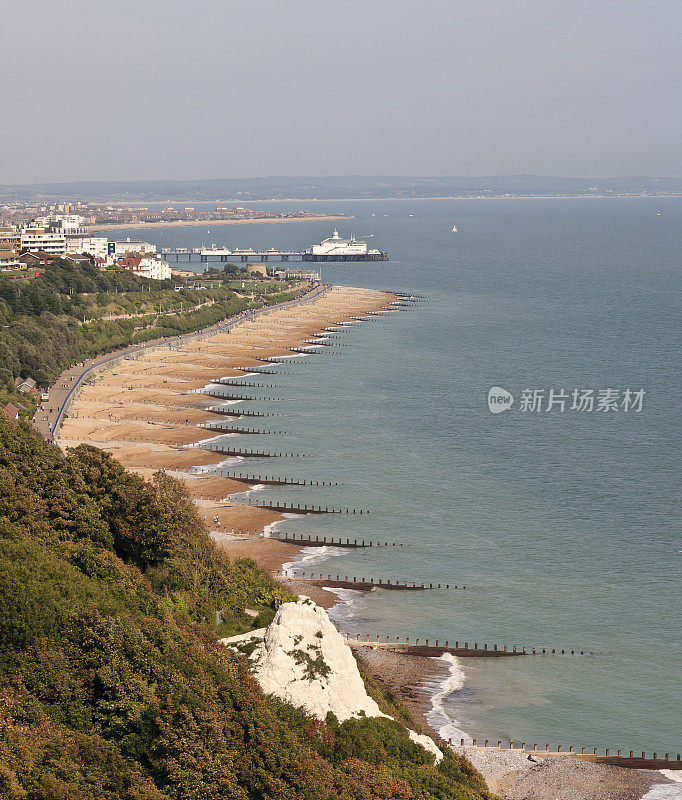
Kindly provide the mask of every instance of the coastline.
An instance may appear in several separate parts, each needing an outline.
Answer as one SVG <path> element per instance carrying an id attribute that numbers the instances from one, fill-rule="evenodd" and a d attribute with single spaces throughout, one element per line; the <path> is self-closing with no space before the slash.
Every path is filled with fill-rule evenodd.
<path id="1" fill-rule="evenodd" d="M 85 442 L 106 450 L 126 467 L 148 478 L 160 469 L 184 481 L 215 542 L 233 557 L 252 557 L 267 569 L 278 572 L 285 564 L 307 556 L 299 546 L 280 542 L 266 535 L 273 525 L 286 519 L 281 512 L 233 501 L 233 495 L 245 496 L 254 490 L 254 481 L 201 473 L 223 464 L 238 474 L 245 460 L 203 448 L 199 445 L 226 435 L 221 430 L 202 427 L 232 419 L 210 410 L 221 405 L 238 413 L 240 402 L 203 394 L 204 389 L 224 377 L 248 381 L 248 368 L 262 366 L 266 358 L 296 356 L 290 349 L 304 344 L 312 335 L 323 336 L 325 328 L 337 322 L 358 323 L 353 317 L 386 307 L 396 295 L 374 290 L 335 287 L 295 308 L 271 306 L 265 314 L 240 321 L 231 331 L 213 330 L 199 340 L 183 342 L 180 348 L 171 349 L 172 342 L 107 367 L 81 386 L 58 433 L 57 441 L 62 450 Z M 296 593 L 309 593 L 317 603 L 329 609 L 337 598 L 318 586 L 281 579 Z M 237 450 L 253 446 L 248 437 L 236 434 L 222 440 Z"/>
<path id="2" fill-rule="evenodd" d="M 229 502 L 228 495 L 252 492 L 256 483 L 232 478 L 203 476 L 183 471 L 199 465 L 208 468 L 227 461 L 240 470 L 234 460 L 195 446 L 212 437 L 198 423 L 226 420 L 208 410 L 221 401 L 200 393 L 205 386 L 222 377 L 246 378 L 245 368 L 261 366 L 264 358 L 293 355 L 289 350 L 330 325 L 382 307 L 395 296 L 386 293 L 335 288 L 328 296 L 307 306 L 305 311 L 273 307 L 266 317 L 245 321 L 229 335 L 219 331 L 200 342 L 186 344 L 179 350 L 156 351 L 118 365 L 98 375 L 94 382 L 82 389 L 58 438 L 62 448 L 86 441 L 109 451 L 126 466 L 147 477 L 160 468 L 184 480 L 209 526 L 212 518 L 218 522 L 209 534 L 233 558 L 249 557 L 271 571 L 302 562 L 309 556 L 321 559 L 332 557 L 332 553 L 307 553 L 307 549 L 262 535 L 285 519 L 279 512 Z M 530 762 L 526 754 L 505 751 L 484 753 L 464 747 L 463 751 L 502 796 L 515 800 L 515 789 L 524 784 L 527 798 L 544 797 L 538 793 L 548 780 L 608 779 L 610 793 L 583 795 L 592 798 L 615 798 L 615 787 L 621 792 L 618 798 L 639 798 L 652 786 L 668 786 L 662 775 L 590 764 L 568 757 L 547 760 L 547 765 Z M 419 730 L 443 736 L 444 721 L 436 718 L 436 698 L 444 699 L 455 688 L 453 668 L 443 660 L 388 653 L 367 646 L 353 649 L 375 679 L 403 703 Z M 349 596 L 300 581 L 281 579 L 296 594 L 306 594 L 337 617 Z"/>
<path id="3" fill-rule="evenodd" d="M 86 226 L 88 232 L 134 229 L 179 227 L 206 227 L 212 225 L 233 225 L 252 224 L 329 221 L 352 220 L 356 217 L 345 215 L 313 215 L 302 217 L 266 218 L 238 220 L 215 219 L 207 220 L 183 220 L 148 222 L 118 223 L 105 223 Z"/>

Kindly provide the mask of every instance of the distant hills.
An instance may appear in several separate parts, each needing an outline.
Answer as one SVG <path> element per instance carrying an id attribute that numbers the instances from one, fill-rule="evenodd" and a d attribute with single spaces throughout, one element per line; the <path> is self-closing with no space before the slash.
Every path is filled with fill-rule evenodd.
<path id="1" fill-rule="evenodd" d="M 17 185 L 0 185 L 0 202 L 47 200 L 78 200 L 86 202 L 142 202 L 167 201 L 196 202 L 217 200 L 246 201 L 279 199 L 312 200 L 379 198 L 418 198 L 516 195 L 520 196 L 549 195 L 561 196 L 615 194 L 682 194 L 682 178 L 625 176 L 605 179 L 525 175 L 480 177 L 333 176 L 323 177 L 264 177 L 181 181 L 169 180 L 147 181 L 103 181 Z"/>

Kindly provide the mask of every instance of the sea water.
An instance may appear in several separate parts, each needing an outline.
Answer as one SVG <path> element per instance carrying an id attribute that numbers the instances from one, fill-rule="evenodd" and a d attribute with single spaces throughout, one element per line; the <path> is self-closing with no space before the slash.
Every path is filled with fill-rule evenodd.
<path id="1" fill-rule="evenodd" d="M 461 660 L 443 666 L 450 691 L 436 689 L 441 724 L 479 739 L 677 753 L 681 745 L 680 555 L 680 298 L 682 199 L 537 200 L 419 200 L 305 203 L 316 211 L 350 213 L 358 218 L 344 223 L 307 222 L 119 231 L 116 236 L 139 235 L 164 247 L 228 242 L 228 247 L 302 249 L 330 234 L 333 225 L 391 253 L 389 262 L 321 265 L 324 279 L 338 284 L 406 290 L 429 296 L 426 303 L 350 328 L 331 341 L 345 344 L 278 368 L 277 390 L 260 390 L 283 400 L 247 405 L 283 414 L 262 426 L 288 431 L 287 436 L 258 437 L 258 445 L 305 454 L 305 458 L 247 462 L 249 471 L 340 482 L 338 487 L 265 487 L 257 498 L 369 509 L 372 514 L 293 517 L 277 526 L 286 532 L 387 541 L 389 547 L 318 553 L 298 569 L 344 576 L 466 585 L 464 590 L 344 592 L 336 616 L 351 634 L 479 643 L 583 651 L 587 655 Z M 519 411 L 522 390 L 563 389 L 645 390 L 641 411 Z M 495 385 L 514 395 L 513 409 L 496 415 L 489 412 L 486 394 Z M 270 205 L 291 211 L 304 203 Z"/>

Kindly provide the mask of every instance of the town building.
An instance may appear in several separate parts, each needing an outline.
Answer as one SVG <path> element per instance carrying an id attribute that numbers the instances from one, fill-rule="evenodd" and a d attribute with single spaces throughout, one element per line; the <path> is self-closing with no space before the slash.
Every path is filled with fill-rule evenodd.
<path id="1" fill-rule="evenodd" d="M 117 263 L 121 268 L 126 269 L 134 274 L 144 278 L 158 280 L 167 280 L 171 279 L 171 269 L 168 263 L 159 259 L 147 257 L 130 257 L 117 260 Z"/>
<path id="2" fill-rule="evenodd" d="M 66 251 L 66 237 L 64 233 L 60 233 L 46 232 L 44 229 L 35 227 L 28 227 L 21 230 L 20 245 L 22 250 L 36 251 L 38 250 L 55 255 L 63 255 Z"/>
<path id="3" fill-rule="evenodd" d="M 15 388 L 19 391 L 23 393 L 30 394 L 35 394 L 37 390 L 36 387 L 36 381 L 31 378 L 27 378 L 17 377 L 14 382 Z"/>
<path id="4" fill-rule="evenodd" d="M 108 243 L 108 254 L 114 259 L 132 254 L 154 255 L 157 251 L 156 245 L 140 240 L 136 240 L 129 238 L 119 241 L 112 241 Z"/>
<path id="5" fill-rule="evenodd" d="M 7 403 L 2 410 L 4 415 L 9 418 L 15 421 L 19 419 L 19 411 L 15 405 L 11 403 Z"/>
<path id="6" fill-rule="evenodd" d="M 87 234 L 85 217 L 75 214 L 52 214 L 35 218 L 32 224 L 36 227 L 44 229 L 47 232 L 54 232 L 72 235 L 83 235 Z"/>
<path id="7" fill-rule="evenodd" d="M 93 237 L 87 236 L 67 236 L 66 243 L 66 254 L 73 254 L 84 253 L 94 257 L 97 259 L 106 260 L 108 255 L 108 240 L 104 237 Z"/>

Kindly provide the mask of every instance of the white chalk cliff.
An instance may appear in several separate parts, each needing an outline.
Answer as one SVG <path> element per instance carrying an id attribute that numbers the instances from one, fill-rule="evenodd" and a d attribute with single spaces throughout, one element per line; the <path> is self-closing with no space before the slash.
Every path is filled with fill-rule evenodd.
<path id="1" fill-rule="evenodd" d="M 283 603 L 266 632 L 262 642 L 253 653 L 254 673 L 264 691 L 306 709 L 311 714 L 321 719 L 331 710 L 341 722 L 363 713 L 370 717 L 384 716 L 375 701 L 368 696 L 351 651 L 324 611 L 307 598 L 300 597 L 296 603 Z"/>
<path id="2" fill-rule="evenodd" d="M 331 710 L 340 722 L 363 715 L 370 717 L 387 717 L 380 710 L 377 704 L 367 693 L 352 652 L 323 609 L 304 596 L 299 596 L 298 601 L 282 604 L 272 623 L 264 632 L 257 631 L 222 641 L 230 647 L 250 640 L 258 642 L 252 654 L 254 674 L 264 691 L 304 709 L 319 719 L 324 719 Z M 411 738 L 436 756 L 436 764 L 443 755 L 430 737 L 409 732 Z"/>

